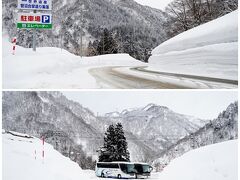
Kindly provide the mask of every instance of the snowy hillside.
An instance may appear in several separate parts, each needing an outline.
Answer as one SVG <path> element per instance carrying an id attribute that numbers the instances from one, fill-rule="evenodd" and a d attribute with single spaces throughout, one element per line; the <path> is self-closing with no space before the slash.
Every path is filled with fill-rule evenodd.
<path id="1" fill-rule="evenodd" d="M 235 11 L 222 17 L 197 27 L 187 31 L 163 43 L 156 48 L 152 51 L 152 55 L 149 61 L 150 63 L 150 69 L 154 69 L 159 71 L 183 74 L 187 74 L 211 77 L 235 80 L 237 80 L 238 56 L 238 11 Z"/>
<path id="2" fill-rule="evenodd" d="M 43 149 L 41 140 L 33 137 L 29 138 L 20 137 L 9 134 L 3 131 L 2 137 L 3 141 L 3 152 L 2 156 L 3 158 L 2 164 L 3 176 L 3 180 L 14 180 L 18 179 L 23 180 L 68 180 L 85 179 L 83 180 L 93 179 L 89 177 L 95 175 L 90 171 L 84 171 L 80 168 L 78 164 L 65 157 L 55 150 L 54 150 L 52 146 L 46 143 L 44 145 L 45 156 L 43 160 L 42 155 L 42 149 Z M 13 132 L 15 134 L 24 136 L 24 134 L 17 133 Z M 36 150 L 36 155 L 34 154 Z"/>
<path id="3" fill-rule="evenodd" d="M 190 135 L 183 138 L 160 154 L 160 158 L 156 160 L 155 160 L 154 164 L 157 166 L 161 166 L 165 163 L 169 162 L 173 159 L 181 156 L 185 153 L 193 149 L 200 148 L 200 147 L 208 145 L 226 141 L 236 139 L 238 139 L 238 102 L 237 102 L 230 104 L 226 109 L 226 110 L 219 114 L 219 116 L 215 119 L 211 121 L 201 128 L 195 132 L 190 134 Z"/>
<path id="4" fill-rule="evenodd" d="M 114 66 L 124 66 L 141 65 L 141 62 L 138 61 L 126 54 L 108 55 L 99 56 L 93 57 L 87 57 L 81 58 L 70 53 L 65 50 L 62 50 L 58 48 L 46 47 L 37 49 L 37 52 L 33 52 L 32 49 L 25 48 L 18 46 L 16 48 L 16 55 L 12 55 L 12 44 L 8 40 L 6 34 L 3 38 L 3 87 L 6 88 L 50 88 L 67 89 L 72 88 L 76 89 L 89 88 L 89 89 L 96 88 L 101 88 L 94 78 L 89 74 L 88 70 L 95 67 Z"/>
<path id="5" fill-rule="evenodd" d="M 238 180 L 238 143 L 237 139 L 232 141 L 229 141 L 222 143 L 217 144 L 208 146 L 191 151 L 180 157 L 174 160 L 164 169 L 162 173 L 159 173 L 156 179 L 167 180 L 174 180 L 179 179 L 190 180 Z"/>

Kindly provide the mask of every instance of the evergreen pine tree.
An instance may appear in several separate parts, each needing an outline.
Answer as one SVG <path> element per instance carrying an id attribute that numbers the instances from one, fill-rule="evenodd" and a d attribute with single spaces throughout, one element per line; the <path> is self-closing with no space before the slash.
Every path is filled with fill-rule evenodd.
<path id="1" fill-rule="evenodd" d="M 102 35 L 99 43 L 97 48 L 98 54 L 102 55 L 105 54 L 114 54 L 118 53 L 117 43 L 113 37 L 112 33 L 110 32 L 109 31 L 109 30 L 105 28 Z"/>
<path id="2" fill-rule="evenodd" d="M 110 125 L 107 130 L 104 137 L 104 145 L 102 149 L 101 148 L 101 153 L 99 157 L 99 161 L 103 162 L 122 161 L 128 161 L 130 160 L 129 153 L 127 149 L 127 143 L 124 133 L 122 125 L 119 122 L 116 126 L 116 128 L 114 125 Z"/>
<path id="3" fill-rule="evenodd" d="M 96 50 L 96 45 L 97 41 L 94 41 L 92 44 L 91 40 L 88 45 L 87 51 L 87 55 L 90 56 L 94 56 L 98 55 L 97 48 Z"/>
<path id="4" fill-rule="evenodd" d="M 117 146 L 116 161 L 130 161 L 130 157 L 129 153 L 127 149 L 128 145 L 126 139 L 124 135 L 123 127 L 121 123 L 118 123 L 116 126 L 115 130 L 116 132 Z"/>

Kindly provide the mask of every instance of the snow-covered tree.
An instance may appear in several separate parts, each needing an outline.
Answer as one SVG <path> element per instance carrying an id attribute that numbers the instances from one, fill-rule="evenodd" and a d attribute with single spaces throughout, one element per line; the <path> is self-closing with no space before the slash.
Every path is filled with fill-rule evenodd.
<path id="1" fill-rule="evenodd" d="M 130 157 L 129 153 L 127 149 L 127 142 L 124 133 L 122 125 L 119 122 L 116 126 L 112 125 L 109 126 L 105 134 L 104 139 L 104 145 L 100 152 L 99 161 L 103 162 L 122 161 L 130 161 Z"/>
<path id="2" fill-rule="evenodd" d="M 125 135 L 124 134 L 123 127 L 121 123 L 118 123 L 116 126 L 115 130 L 116 134 L 117 143 L 117 147 L 116 160 L 119 161 L 130 161 L 130 155 L 127 149 L 128 147 L 128 146 Z"/>
<path id="3" fill-rule="evenodd" d="M 113 37 L 112 33 L 107 29 L 105 28 L 101 36 L 101 39 L 99 43 L 97 48 L 98 54 L 102 55 L 103 54 L 114 54 L 118 53 L 117 44 L 114 38 Z"/>
<path id="4" fill-rule="evenodd" d="M 235 10 L 238 8 L 238 4 L 237 0 L 175 0 L 169 4 L 166 9 L 166 13 L 168 14 L 168 19 L 166 23 L 165 24 L 166 30 L 169 37 L 170 38 L 177 35 L 178 34 L 200 25 L 204 23 L 208 22 L 222 16 Z"/>

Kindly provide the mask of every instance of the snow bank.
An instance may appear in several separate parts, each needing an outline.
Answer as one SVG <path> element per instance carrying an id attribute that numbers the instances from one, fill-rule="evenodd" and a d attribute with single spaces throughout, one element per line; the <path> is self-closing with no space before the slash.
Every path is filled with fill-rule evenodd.
<path id="1" fill-rule="evenodd" d="M 200 47 L 208 45 L 224 43 L 238 42 L 238 18 L 237 20 L 238 15 L 238 11 L 235 11 L 215 20 L 199 26 L 183 33 L 178 35 L 167 41 L 163 43 L 159 46 L 153 50 L 152 55 L 161 54 L 173 51 L 181 51 L 192 48 Z"/>
<path id="2" fill-rule="evenodd" d="M 222 17 L 197 27 L 183 33 L 163 43 L 153 50 L 149 61 L 150 65 L 150 69 L 153 69 L 166 72 L 178 73 L 213 77 L 226 79 L 230 79 L 237 80 L 238 64 L 238 11 L 235 11 Z"/>
<path id="3" fill-rule="evenodd" d="M 213 145 L 208 146 L 191 151 L 180 157 L 174 160 L 165 168 L 163 172 L 158 174 L 157 178 L 164 180 L 174 180 L 178 179 L 191 180 L 238 180 L 238 140 L 234 140 L 230 141 Z"/>
<path id="4" fill-rule="evenodd" d="M 3 88 L 25 88 L 43 88 L 47 89 L 51 88 L 60 89 L 67 89 L 74 88 L 78 89 L 85 88 L 83 89 L 99 88 L 95 80 L 88 72 L 89 68 L 108 66 L 122 66 L 139 65 L 140 62 L 126 54 L 107 55 L 92 57 L 87 57 L 81 58 L 61 49 L 51 47 L 37 48 L 37 52 L 33 52 L 32 49 L 25 48 L 18 46 L 16 48 L 16 55 L 11 55 L 12 46 L 9 42 L 7 37 L 3 36 Z"/>
<path id="5" fill-rule="evenodd" d="M 45 143 L 45 157 L 43 161 L 42 156 L 42 143 L 40 139 L 34 138 L 28 139 L 30 138 L 17 137 L 10 134 L 4 133 L 2 137 L 3 141 L 3 159 L 2 163 L 3 173 L 3 180 L 18 180 L 16 179 L 25 180 L 78 180 L 83 179 L 88 180 L 95 176 L 93 171 L 86 171 L 82 170 L 79 166 L 68 158 L 64 157 L 60 153 L 53 149 L 52 145 Z M 37 151 L 35 160 L 35 149 Z"/>

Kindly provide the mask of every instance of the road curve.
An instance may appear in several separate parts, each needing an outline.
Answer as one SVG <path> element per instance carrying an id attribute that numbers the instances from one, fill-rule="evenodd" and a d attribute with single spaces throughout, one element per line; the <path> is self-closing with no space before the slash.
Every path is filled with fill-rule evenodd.
<path id="1" fill-rule="evenodd" d="M 149 79 L 148 78 L 140 77 L 133 75 L 122 73 L 115 70 L 117 68 L 121 68 L 119 67 L 103 67 L 101 68 L 94 68 L 89 70 L 89 72 L 96 80 L 99 85 L 103 88 L 107 88 L 126 89 L 187 89 L 188 87 L 158 81 Z"/>
<path id="2" fill-rule="evenodd" d="M 206 77 L 197 76 L 180 74 L 168 73 L 152 71 L 146 70 L 145 67 L 125 67 L 116 66 L 112 67 L 108 67 L 94 68 L 89 70 L 89 72 L 96 80 L 98 84 L 101 88 L 120 89 L 204 89 L 219 88 L 217 87 L 224 88 L 232 88 L 237 87 L 238 82 L 236 81 L 221 79 Z M 126 71 L 121 71 L 125 68 Z"/>
<path id="3" fill-rule="evenodd" d="M 161 72 L 149 70 L 146 70 L 147 67 L 145 66 L 142 66 L 138 67 L 134 67 L 129 69 L 142 72 L 146 72 L 148 73 L 162 75 L 167 76 L 171 76 L 181 78 L 185 78 L 199 80 L 208 81 L 210 82 L 221 83 L 233 85 L 238 85 L 238 81 L 236 80 L 223 79 L 210 77 L 206 77 L 193 75 L 179 74 L 173 73 Z"/>

